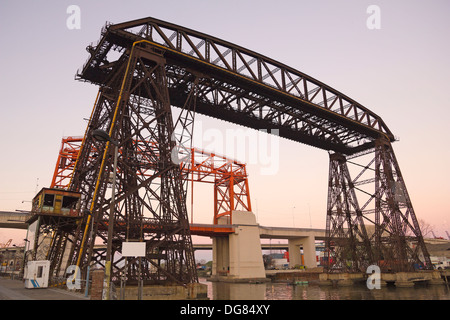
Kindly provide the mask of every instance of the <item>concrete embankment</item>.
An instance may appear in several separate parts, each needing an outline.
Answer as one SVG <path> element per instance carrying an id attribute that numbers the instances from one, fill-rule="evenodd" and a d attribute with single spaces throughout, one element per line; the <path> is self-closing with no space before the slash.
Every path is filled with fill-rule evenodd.
<path id="1" fill-rule="evenodd" d="M 314 269 L 300 270 L 266 270 L 266 277 L 270 279 L 274 282 L 290 282 L 288 283 L 299 281 L 306 281 L 309 283 L 319 283 L 319 277 L 323 272 L 323 268 L 312 268 Z"/>
<path id="2" fill-rule="evenodd" d="M 266 270 L 266 276 L 274 282 L 286 282 L 290 283 L 301 282 L 307 282 L 312 284 L 344 286 L 349 286 L 366 282 L 369 275 L 362 273 L 324 273 L 321 267 L 309 270 Z M 425 271 L 411 272 L 381 273 L 380 276 L 380 284 L 384 286 L 391 283 L 397 287 L 411 287 L 416 284 L 439 285 L 450 285 L 450 270 L 444 271 Z"/>

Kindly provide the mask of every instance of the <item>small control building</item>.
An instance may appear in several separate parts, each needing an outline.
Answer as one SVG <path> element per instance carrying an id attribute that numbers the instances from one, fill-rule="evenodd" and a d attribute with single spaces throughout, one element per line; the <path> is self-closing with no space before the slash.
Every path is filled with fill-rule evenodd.
<path id="1" fill-rule="evenodd" d="M 53 271 L 65 261 L 65 252 L 68 248 L 68 236 L 73 234 L 82 220 L 81 209 L 81 193 L 55 188 L 42 188 L 38 194 L 33 198 L 32 203 L 31 217 L 27 221 L 28 226 L 26 247 L 24 266 L 28 266 L 29 262 L 33 262 L 28 269 L 34 272 L 37 267 L 43 267 L 48 274 L 50 283 L 54 275 Z M 37 264 L 37 262 L 48 260 L 50 264 L 46 267 Z M 28 288 L 34 287 L 30 280 Z"/>
<path id="2" fill-rule="evenodd" d="M 78 192 L 69 191 L 60 189 L 42 188 L 40 192 L 33 198 L 32 205 L 32 212 L 39 214 L 50 214 L 68 216 L 78 216 L 80 212 L 80 204 L 81 194 Z"/>

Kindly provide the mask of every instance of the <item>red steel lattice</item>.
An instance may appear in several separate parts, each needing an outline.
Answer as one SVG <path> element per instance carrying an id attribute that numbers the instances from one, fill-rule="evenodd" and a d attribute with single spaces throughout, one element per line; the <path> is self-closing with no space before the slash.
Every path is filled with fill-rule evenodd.
<path id="1" fill-rule="evenodd" d="M 249 191 L 248 176 L 246 169 L 246 165 L 225 157 L 196 148 L 192 148 L 189 165 L 180 165 L 184 172 L 188 174 L 189 182 L 201 182 L 214 184 L 214 214 L 213 223 L 218 224 L 219 218 L 224 217 L 226 224 L 231 224 L 231 211 L 236 210 L 252 211 Z M 74 169 L 82 143 L 83 137 L 66 137 L 62 138 L 61 145 L 50 188 L 56 188 L 67 189 L 70 184 Z M 140 173 L 145 175 L 145 172 Z"/>

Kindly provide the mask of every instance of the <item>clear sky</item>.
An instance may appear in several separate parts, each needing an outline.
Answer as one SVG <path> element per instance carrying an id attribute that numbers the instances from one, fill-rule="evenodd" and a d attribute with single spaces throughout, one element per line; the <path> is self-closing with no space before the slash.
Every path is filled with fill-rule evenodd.
<path id="1" fill-rule="evenodd" d="M 437 235 L 445 236 L 445 230 L 450 231 L 450 161 L 448 121 L 450 114 L 448 98 L 450 79 L 450 18 L 450 1 L 440 1 L 336 1 L 332 0 L 310 1 L 268 1 L 264 0 L 216 1 L 209 0 L 119 1 L 21 1 L 1 0 L 0 5 L 0 153 L 0 210 L 28 210 L 35 192 L 50 184 L 62 136 L 83 136 L 98 88 L 93 85 L 74 80 L 74 75 L 87 59 L 86 46 L 99 39 L 101 27 L 107 22 L 117 23 L 149 16 L 197 30 L 237 44 L 272 58 L 312 76 L 344 93 L 381 116 L 400 141 L 393 146 L 418 218 L 432 225 Z M 260 224 L 265 226 L 308 227 L 325 228 L 328 169 L 328 152 L 281 139 L 277 147 L 277 169 L 275 173 L 264 174 L 262 159 L 255 161 L 244 156 L 238 160 L 248 163 L 249 179 L 252 204 Z M 195 189 L 194 222 L 210 223 L 212 219 L 213 186 L 196 184 Z M 204 138 L 216 128 L 226 135 L 227 130 L 237 130 L 237 126 L 200 116 Z M 71 4 L 80 8 L 79 29 L 68 29 L 67 22 L 71 15 L 66 11 Z M 0 244 L 11 238 L 19 245 L 24 236 L 22 231 L 0 229 Z M 367 22 L 373 22 L 373 11 L 366 12 L 371 5 L 379 6 L 378 28 L 370 29 Z"/>

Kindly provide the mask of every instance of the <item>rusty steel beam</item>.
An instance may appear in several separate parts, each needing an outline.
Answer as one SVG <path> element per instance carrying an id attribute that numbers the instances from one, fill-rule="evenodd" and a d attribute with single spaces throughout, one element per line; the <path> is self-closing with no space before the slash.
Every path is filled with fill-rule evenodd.
<path id="1" fill-rule="evenodd" d="M 328 258 L 327 272 L 364 272 L 369 265 L 377 265 L 385 272 L 393 272 L 412 271 L 416 269 L 433 269 L 430 257 L 424 242 L 420 227 L 390 142 L 380 138 L 373 149 L 350 159 L 341 154 L 335 153 L 330 155 L 330 162 L 326 232 L 326 250 Z M 350 165 L 353 169 L 353 177 L 349 170 Z M 358 199 L 365 199 L 361 206 Z"/>
<path id="2" fill-rule="evenodd" d="M 233 210 L 237 210 L 252 211 L 249 189 L 248 175 L 246 169 L 246 165 L 235 160 L 213 153 L 207 152 L 197 148 L 182 148 L 178 147 L 179 155 L 181 158 L 180 168 L 185 175 L 183 179 L 192 182 L 198 182 L 214 184 L 214 213 L 213 220 L 214 224 L 218 224 L 218 219 L 225 216 L 231 224 L 231 214 Z M 77 137 L 64 137 L 61 142 L 61 146 L 50 188 L 68 189 L 73 176 L 74 167 L 78 159 L 78 155 L 81 149 L 83 138 Z M 147 151 L 143 148 L 147 145 L 135 140 L 136 152 L 143 160 L 148 162 L 148 167 L 140 169 L 137 174 L 144 176 L 150 176 L 155 167 L 155 163 L 152 164 L 151 159 L 146 158 Z M 94 148 L 88 158 L 95 158 L 99 151 Z M 153 149 L 157 149 L 156 141 L 149 144 Z M 122 154 L 122 149 L 119 149 L 119 153 Z"/>
<path id="3" fill-rule="evenodd" d="M 184 284 L 197 281 L 186 204 L 187 175 L 171 156 L 178 140 L 186 150 L 192 138 L 192 128 L 196 112 L 255 129 L 275 130 L 279 136 L 331 152 L 327 222 L 327 249 L 334 262 L 328 270 L 362 271 L 369 263 L 393 270 L 409 270 L 414 266 L 431 267 L 420 229 L 391 145 L 395 138 L 382 119 L 372 111 L 333 88 L 293 68 L 235 44 L 180 26 L 152 18 L 146 18 L 119 24 L 104 26 L 98 43 L 88 47 L 89 59 L 77 73 L 77 79 L 98 85 L 100 89 L 76 163 L 69 188 L 84 195 L 84 214 L 74 235 L 69 264 L 76 264 L 84 272 L 93 261 L 101 263 L 103 253 L 95 248 L 95 239 L 109 240 L 105 230 L 113 226 L 112 252 L 119 252 L 123 241 L 130 239 L 147 242 L 147 256 L 144 260 L 131 259 L 126 267 L 113 262 L 113 280 L 117 281 L 121 272 L 126 271 L 129 280 L 156 283 L 175 282 Z M 233 194 L 248 194 L 248 186 L 241 184 L 235 189 L 229 186 L 244 181 L 232 176 L 221 185 L 216 182 L 217 193 L 232 204 L 227 207 L 222 205 L 215 209 L 215 218 L 227 217 L 234 209 Z M 109 143 L 94 141 L 92 131 L 104 129 L 119 146 L 118 165 L 113 167 L 113 149 Z M 183 129 L 179 140 L 172 139 L 175 132 L 171 106 L 182 108 L 181 116 L 174 122 Z M 118 192 L 114 198 L 109 194 L 111 172 L 117 172 Z M 349 168 L 362 156 L 372 157 L 368 164 L 357 166 L 361 170 L 354 175 Z M 108 223 L 113 216 L 114 224 Z"/>
<path id="4" fill-rule="evenodd" d="M 152 18 L 147 18 L 114 25 L 106 25 L 102 31 L 102 36 L 97 45 L 89 48 L 91 55 L 86 63 L 77 74 L 78 79 L 102 85 L 110 81 L 114 74 L 113 68 L 124 59 L 134 42 L 145 40 L 147 45 L 163 50 L 167 63 L 166 67 L 172 104 L 181 107 L 186 99 L 185 87 L 191 80 L 190 71 L 194 70 L 198 77 L 200 94 L 197 103 L 197 112 L 253 128 L 273 128 L 279 130 L 280 136 L 324 149 L 347 154 L 351 154 L 374 147 L 374 140 L 382 136 L 394 142 L 394 136 L 380 117 L 370 110 L 333 88 L 293 68 L 250 50 L 229 42 L 180 26 Z M 113 52 L 122 54 L 121 58 L 109 58 Z"/>
<path id="5" fill-rule="evenodd" d="M 171 152 L 175 145 L 172 136 L 174 131 L 168 91 L 164 56 L 158 51 L 137 47 L 116 71 L 116 76 L 108 87 L 103 87 L 91 119 L 73 176 L 70 189 L 79 191 L 85 195 L 88 212 L 76 233 L 68 264 L 75 264 L 85 272 L 95 254 L 94 246 L 96 238 L 102 239 L 106 244 L 109 236 L 106 232 L 110 215 L 114 215 L 112 253 L 121 252 L 122 241 L 142 241 L 146 243 L 146 259 L 128 259 L 126 270 L 128 282 L 162 283 L 169 282 L 184 284 L 198 281 L 196 272 L 186 207 L 186 193 L 180 167 L 172 162 Z M 113 148 L 103 142 L 94 140 L 91 133 L 97 129 L 104 129 L 119 145 L 118 163 L 117 168 L 113 168 Z M 110 175 L 115 169 L 117 173 L 117 192 L 114 199 L 115 205 L 113 209 L 110 205 L 112 200 L 108 190 Z M 112 261 L 112 282 L 118 282 L 125 267 L 118 261 Z M 149 225 L 162 226 L 161 228 L 144 228 L 143 220 L 150 220 Z M 94 221 L 92 235 L 89 231 L 92 220 Z M 151 141 L 158 141 L 156 147 Z M 158 253 L 159 259 L 153 258 Z M 97 151 L 97 156 L 91 155 Z"/>

